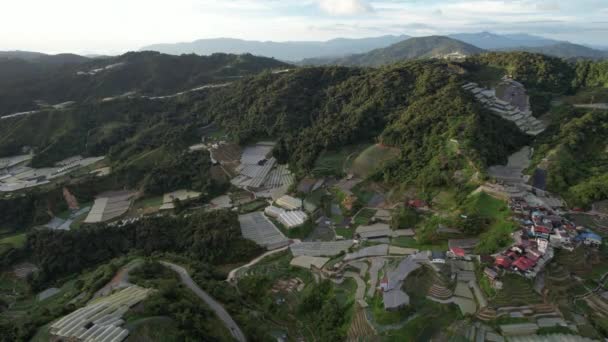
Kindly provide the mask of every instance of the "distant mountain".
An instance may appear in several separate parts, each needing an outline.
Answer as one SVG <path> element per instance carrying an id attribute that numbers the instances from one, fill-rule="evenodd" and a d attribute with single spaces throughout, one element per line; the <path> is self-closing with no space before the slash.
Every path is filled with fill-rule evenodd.
<path id="1" fill-rule="evenodd" d="M 557 44 L 562 42 L 554 40 L 536 36 L 525 34 L 509 34 L 501 35 L 488 32 L 481 32 L 479 33 L 461 33 L 448 35 L 448 37 L 465 42 L 483 49 L 493 50 L 498 49 L 503 49 L 521 47 L 537 47 Z"/>
<path id="2" fill-rule="evenodd" d="M 511 50 L 524 51 L 543 54 L 556 57 L 568 59 L 579 59 L 579 58 L 600 60 L 608 58 L 608 51 L 603 51 L 594 49 L 581 45 L 569 43 L 561 43 L 557 44 L 538 47 L 518 47 L 504 50 Z"/>
<path id="3" fill-rule="evenodd" d="M 382 48 L 409 38 L 409 36 L 403 35 L 398 36 L 389 35 L 377 37 L 354 39 L 339 38 L 327 41 L 276 42 L 268 41 L 252 41 L 228 38 L 206 39 L 197 40 L 192 42 L 169 44 L 157 44 L 143 47 L 139 51 L 156 51 L 176 55 L 194 53 L 200 55 L 210 55 L 214 53 L 232 53 L 236 54 L 249 53 L 260 56 L 272 57 L 280 60 L 291 61 L 298 61 L 306 58 L 321 57 L 339 57 L 359 53 L 364 53 L 378 48 Z"/>
<path id="4" fill-rule="evenodd" d="M 400 61 L 424 58 L 443 58 L 463 56 L 467 56 L 483 52 L 483 50 L 477 47 L 457 40 L 442 36 L 430 36 L 413 38 L 397 43 L 385 48 L 374 50 L 364 54 L 359 54 L 337 59 L 312 59 L 304 60 L 301 64 L 314 65 L 333 64 L 347 66 L 370 66 L 375 67 Z"/>
<path id="5" fill-rule="evenodd" d="M 58 66 L 83 63 L 89 61 L 89 58 L 82 56 L 68 53 L 52 55 L 37 52 L 23 51 L 0 51 L 0 59 L 16 59 L 39 64 L 53 66 Z"/>
<path id="6" fill-rule="evenodd" d="M 36 64 L 19 59 L 0 59 L 0 114 L 36 109 L 36 103 L 45 102 L 49 104 L 55 104 L 67 101 L 78 101 L 115 96 L 134 91 L 147 95 L 167 95 L 211 83 L 223 82 L 244 76 L 254 74 L 266 69 L 285 68 L 290 65 L 274 59 L 249 55 L 216 54 L 209 56 L 186 55 L 174 56 L 149 51 L 128 53 L 121 56 L 102 59 L 93 59 L 88 62 L 51 69 L 35 68 Z"/>

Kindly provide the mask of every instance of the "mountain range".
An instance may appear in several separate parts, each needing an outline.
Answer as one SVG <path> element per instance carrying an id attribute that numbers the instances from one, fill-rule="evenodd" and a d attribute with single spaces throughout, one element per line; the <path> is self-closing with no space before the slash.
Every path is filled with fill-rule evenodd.
<path id="1" fill-rule="evenodd" d="M 290 41 L 286 42 L 254 41 L 229 38 L 203 39 L 190 42 L 171 44 L 156 44 L 143 47 L 140 51 L 150 50 L 174 55 L 194 53 L 201 55 L 207 55 L 220 52 L 237 54 L 248 53 L 289 61 L 298 61 L 306 58 L 323 57 L 336 57 L 365 52 L 378 48 L 385 47 L 410 38 L 405 35 L 394 36 L 390 35 L 377 37 L 354 39 L 339 38 L 326 41 Z"/>
<path id="2" fill-rule="evenodd" d="M 340 38 L 327 41 L 287 42 L 253 41 L 226 38 L 210 39 L 203 39 L 190 42 L 171 44 L 160 44 L 145 46 L 139 50 L 149 50 L 178 55 L 191 53 L 206 55 L 217 52 L 232 53 L 250 53 L 292 62 L 300 62 L 307 59 L 307 63 L 317 64 L 321 60 L 337 60 L 353 55 L 364 54 L 377 49 L 382 49 L 407 40 L 412 37 L 406 35 L 392 36 L 394 35 L 357 39 L 348 39 Z M 498 50 L 538 52 L 561 58 L 581 58 L 602 59 L 608 57 L 608 53 L 606 51 L 562 41 L 526 34 L 497 34 L 489 32 L 480 32 L 478 33 L 460 33 L 447 35 L 446 37 L 463 42 L 478 48 L 486 50 Z M 447 47 L 437 46 L 436 50 L 443 50 Z M 408 54 L 413 57 L 423 57 L 415 54 Z"/>
<path id="3" fill-rule="evenodd" d="M 308 65 L 323 65 L 327 64 L 347 66 L 365 66 L 376 67 L 393 63 L 404 60 L 410 60 L 424 58 L 440 58 L 469 56 L 483 52 L 484 50 L 470 44 L 457 40 L 442 36 L 430 36 L 413 38 L 397 43 L 385 48 L 376 49 L 363 54 L 358 54 L 336 59 L 320 58 L 303 60 L 301 64 Z"/>

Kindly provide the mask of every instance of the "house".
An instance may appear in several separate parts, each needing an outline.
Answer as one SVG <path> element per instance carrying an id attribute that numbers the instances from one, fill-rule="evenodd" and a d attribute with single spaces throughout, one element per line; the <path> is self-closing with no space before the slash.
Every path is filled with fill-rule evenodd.
<path id="1" fill-rule="evenodd" d="M 285 196 L 280 197 L 276 202 L 277 205 L 287 210 L 297 210 L 301 208 L 302 208 L 303 202 L 302 200 L 288 195 L 283 195 Z"/>
<path id="2" fill-rule="evenodd" d="M 458 247 L 451 247 L 448 256 L 450 256 L 453 258 L 461 258 L 465 257 L 466 253 L 467 252 L 463 249 Z"/>
<path id="3" fill-rule="evenodd" d="M 446 253 L 441 251 L 433 251 L 431 254 L 431 261 L 432 263 L 441 264 L 445 264 L 446 262 Z"/>
<path id="4" fill-rule="evenodd" d="M 413 199 L 408 201 L 408 206 L 409 206 L 416 209 L 424 210 L 428 210 L 429 208 L 429 207 L 428 203 L 420 199 Z"/>
<path id="5" fill-rule="evenodd" d="M 507 269 L 511 266 L 512 262 L 512 261 L 509 257 L 505 256 L 497 256 L 494 265 L 500 268 Z"/>
<path id="6" fill-rule="evenodd" d="M 487 267 L 484 269 L 484 273 L 488 278 L 488 279 L 492 281 L 498 278 L 498 274 L 496 270 L 492 268 Z"/>
<path id="7" fill-rule="evenodd" d="M 576 239 L 578 241 L 582 241 L 585 245 L 590 246 L 600 246 L 602 243 L 602 238 L 598 235 L 594 233 L 590 232 L 586 232 L 578 235 Z"/>
<path id="8" fill-rule="evenodd" d="M 382 291 L 386 291 L 388 290 L 389 282 L 388 277 L 386 274 L 382 279 L 380 283 L 380 287 Z"/>
<path id="9" fill-rule="evenodd" d="M 517 271 L 523 272 L 527 272 L 535 266 L 536 262 L 527 258 L 524 256 L 522 256 L 512 263 L 512 268 Z"/>
<path id="10" fill-rule="evenodd" d="M 545 226 L 537 225 L 535 226 L 533 226 L 531 230 L 535 237 L 541 237 L 547 239 L 549 239 L 549 235 L 551 234 L 551 229 Z"/>

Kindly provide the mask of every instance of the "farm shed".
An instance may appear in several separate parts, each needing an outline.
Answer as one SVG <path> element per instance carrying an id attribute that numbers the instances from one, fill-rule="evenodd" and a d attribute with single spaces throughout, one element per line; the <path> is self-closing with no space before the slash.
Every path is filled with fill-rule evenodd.
<path id="1" fill-rule="evenodd" d="M 281 207 L 288 210 L 294 210 L 301 209 L 303 204 L 303 202 L 301 199 L 293 197 L 288 195 L 284 195 L 276 201 L 276 204 Z"/>
<path id="2" fill-rule="evenodd" d="M 247 239 L 251 240 L 257 244 L 271 250 L 283 247 L 289 244 L 289 240 L 281 233 L 279 229 L 260 212 L 255 212 L 243 215 L 239 215 L 238 219 L 240 224 L 242 236 Z"/>
<path id="3" fill-rule="evenodd" d="M 330 259 L 326 257 L 315 257 L 302 255 L 293 258 L 290 263 L 291 266 L 295 266 L 304 268 L 309 269 L 313 267 L 313 266 L 318 269 L 321 269 Z"/>
<path id="4" fill-rule="evenodd" d="M 307 214 L 299 210 L 294 211 L 287 211 L 279 215 L 278 221 L 284 225 L 289 229 L 294 228 L 300 226 L 304 224 L 308 218 Z"/>

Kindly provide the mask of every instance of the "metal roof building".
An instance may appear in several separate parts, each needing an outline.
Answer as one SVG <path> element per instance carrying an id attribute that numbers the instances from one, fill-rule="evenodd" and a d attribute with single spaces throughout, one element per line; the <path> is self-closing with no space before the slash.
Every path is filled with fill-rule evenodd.
<path id="1" fill-rule="evenodd" d="M 303 202 L 301 199 L 292 197 L 293 196 L 285 195 L 281 197 L 276 201 L 277 205 L 285 209 L 290 210 L 294 210 L 301 209 L 303 204 Z"/>
<path id="2" fill-rule="evenodd" d="M 284 225 L 289 229 L 294 228 L 300 226 L 304 224 L 308 218 L 307 214 L 300 210 L 294 211 L 286 211 L 279 215 L 278 221 Z"/>

